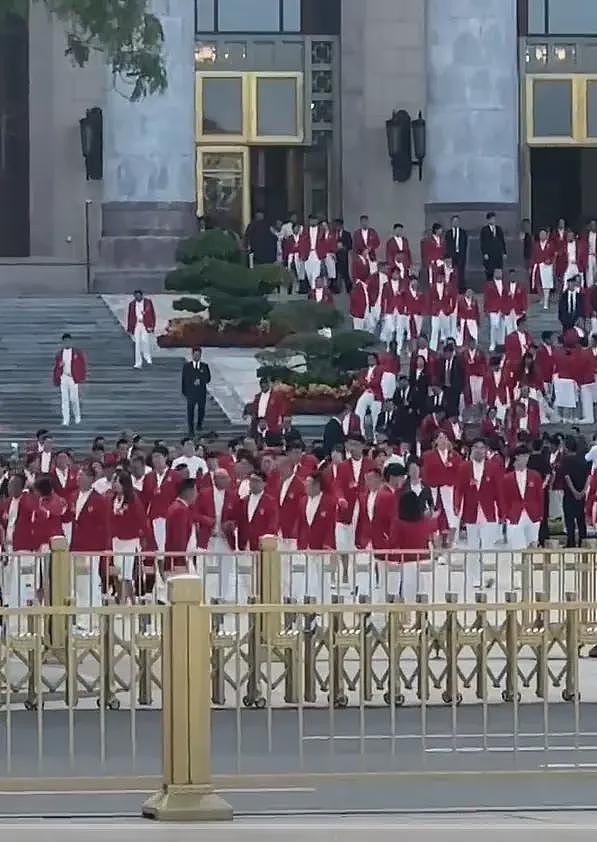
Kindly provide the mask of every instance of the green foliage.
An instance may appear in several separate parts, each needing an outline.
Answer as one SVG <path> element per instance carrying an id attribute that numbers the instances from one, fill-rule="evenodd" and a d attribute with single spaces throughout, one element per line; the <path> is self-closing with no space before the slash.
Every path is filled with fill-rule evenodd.
<path id="1" fill-rule="evenodd" d="M 182 297 L 182 298 L 175 300 L 172 305 L 174 310 L 196 313 L 201 313 L 208 309 L 208 305 L 199 299 L 187 297 Z"/>
<path id="2" fill-rule="evenodd" d="M 287 288 L 293 285 L 296 277 L 283 266 L 279 264 L 261 264 L 254 267 L 253 271 L 258 277 L 264 288 L 272 291 L 278 288 Z"/>
<path id="3" fill-rule="evenodd" d="M 258 358 L 262 364 L 259 376 L 265 376 L 265 373 L 275 374 L 276 378 L 283 382 L 298 386 L 306 386 L 312 383 L 320 383 L 331 386 L 349 385 L 355 373 L 367 364 L 366 348 L 375 344 L 375 339 L 370 333 L 359 331 L 334 332 L 330 339 L 315 333 L 296 333 L 285 337 L 274 351 L 261 353 Z M 304 362 L 293 368 L 290 364 L 291 358 L 299 354 Z"/>
<path id="4" fill-rule="evenodd" d="M 198 262 L 175 269 L 166 276 L 166 289 L 174 291 L 203 293 L 208 289 L 218 289 L 232 295 L 244 297 L 262 294 L 263 290 L 258 274 L 243 266 L 229 263 L 219 259 L 211 258 L 204 258 Z"/>
<path id="5" fill-rule="evenodd" d="M 206 297 L 209 301 L 209 314 L 211 322 L 231 322 L 238 327 L 253 327 L 259 324 L 268 317 L 272 305 L 265 296 L 235 296 L 213 289 L 206 292 Z"/>
<path id="6" fill-rule="evenodd" d="M 239 264 L 241 260 L 241 253 L 238 239 L 233 234 L 221 229 L 211 229 L 200 233 L 196 236 L 182 241 L 179 245 L 176 256 L 177 262 L 187 265 L 196 263 L 206 258 L 214 258 L 231 263 Z"/>
<path id="7" fill-rule="evenodd" d="M 298 301 L 280 302 L 274 305 L 270 318 L 273 327 L 283 333 L 298 332 L 315 332 L 326 327 L 335 328 L 342 323 L 343 319 L 341 314 L 332 305 L 328 305 L 309 300 L 302 300 Z"/>
<path id="8" fill-rule="evenodd" d="M 44 5 L 63 22 L 66 30 L 66 53 L 77 66 L 85 66 L 93 52 L 103 52 L 107 64 L 111 67 L 115 83 L 121 93 L 136 101 L 150 94 L 163 92 L 167 86 L 167 78 L 163 52 L 164 33 L 159 19 L 149 11 L 150 0 L 64 0 L 34 0 Z M 0 0 L 0 17 L 6 14 L 14 14 L 27 18 L 29 5 L 28 0 Z"/>

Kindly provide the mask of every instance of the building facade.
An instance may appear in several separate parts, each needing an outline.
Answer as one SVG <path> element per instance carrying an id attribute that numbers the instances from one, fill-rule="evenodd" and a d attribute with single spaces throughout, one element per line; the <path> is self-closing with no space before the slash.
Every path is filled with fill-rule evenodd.
<path id="1" fill-rule="evenodd" d="M 97 55 L 86 68 L 73 68 L 64 54 L 64 30 L 35 2 L 28 22 L 8 22 L 0 34 L 3 62 L 0 89 L 0 257 L 82 261 L 89 242 L 100 285 L 125 286 L 131 277 L 160 277 L 172 261 L 178 238 L 196 230 L 198 214 L 241 231 L 258 208 L 273 221 L 293 211 L 304 217 L 310 212 L 330 218 L 341 215 L 351 229 L 364 212 L 384 236 L 401 221 L 415 245 L 435 220 L 445 223 L 456 212 L 474 235 L 489 209 L 497 211 L 511 241 L 517 242 L 521 217 L 530 216 L 535 225 L 553 224 L 560 215 L 577 227 L 596 212 L 593 175 L 597 176 L 597 2 L 590 0 L 351 0 L 152 0 L 164 28 L 169 89 L 162 95 L 131 104 L 125 82 L 113 79 Z M 387 148 L 386 121 L 399 109 L 426 117 L 426 154 L 422 177 L 395 183 Z M 80 147 L 79 119 L 93 106 L 103 109 L 103 180 L 87 182 Z"/>

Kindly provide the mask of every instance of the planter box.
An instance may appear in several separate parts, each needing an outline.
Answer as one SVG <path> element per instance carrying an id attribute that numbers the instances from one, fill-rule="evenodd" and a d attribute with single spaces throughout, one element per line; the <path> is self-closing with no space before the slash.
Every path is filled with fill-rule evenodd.
<path id="1" fill-rule="evenodd" d="M 160 348 L 189 348 L 197 346 L 227 348 L 231 347 L 246 348 L 264 348 L 276 345 L 283 338 L 283 334 L 274 331 L 264 332 L 254 328 L 241 329 L 237 328 L 226 328 L 221 331 L 216 326 L 198 321 L 186 320 L 170 320 L 166 333 L 158 337 L 157 342 Z"/>

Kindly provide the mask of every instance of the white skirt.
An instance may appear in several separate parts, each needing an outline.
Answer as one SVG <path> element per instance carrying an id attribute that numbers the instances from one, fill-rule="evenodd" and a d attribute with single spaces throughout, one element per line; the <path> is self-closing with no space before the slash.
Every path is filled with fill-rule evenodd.
<path id="1" fill-rule="evenodd" d="M 543 290 L 550 290 L 554 288 L 554 272 L 553 265 L 542 264 L 541 263 L 539 267 L 539 271 L 540 275 L 541 283 Z"/>
<path id="2" fill-rule="evenodd" d="M 557 407 L 573 409 L 577 407 L 577 392 L 578 388 L 575 380 L 559 378 L 554 381 L 554 391 L 555 397 L 554 402 Z"/>
<path id="3" fill-rule="evenodd" d="M 140 544 L 138 539 L 119 539 L 115 537 L 112 539 L 113 559 L 113 563 L 119 579 L 128 581 L 132 581 L 133 577 L 133 571 L 135 558 L 140 550 Z"/>

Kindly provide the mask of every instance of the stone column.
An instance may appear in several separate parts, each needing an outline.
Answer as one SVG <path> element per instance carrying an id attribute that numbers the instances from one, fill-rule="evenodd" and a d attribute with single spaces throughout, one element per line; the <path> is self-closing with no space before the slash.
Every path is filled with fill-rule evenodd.
<path id="1" fill-rule="evenodd" d="M 164 49 L 167 63 L 168 87 L 164 94 L 150 96 L 133 104 L 118 91 L 126 91 L 125 83 L 117 79 L 115 88 L 108 92 L 104 116 L 104 194 L 101 254 L 103 264 L 116 269 L 170 267 L 173 263 L 178 239 L 194 231 L 195 198 L 194 75 L 194 3 L 189 0 L 152 0 L 153 12 L 160 17 L 165 37 Z M 110 73 L 109 84 L 112 88 L 112 78 Z"/>
<path id="2" fill-rule="evenodd" d="M 435 220 L 447 224 L 452 213 L 459 213 L 472 236 L 469 263 L 479 263 L 478 232 L 488 210 L 495 210 L 509 238 L 516 238 L 519 230 L 518 127 L 518 68 L 516 0 L 427 0 L 427 66 L 428 78 L 426 183 L 427 187 L 426 221 L 429 227 Z"/>
<path id="3" fill-rule="evenodd" d="M 401 184 L 393 182 L 391 163 L 388 155 L 385 122 L 391 117 L 393 111 L 404 107 L 414 119 L 420 109 L 425 113 L 426 92 L 425 3 L 421 0 L 342 0 L 342 147 L 343 206 L 346 227 L 352 230 L 358 226 L 360 213 L 368 213 L 372 224 L 383 237 L 390 235 L 393 223 L 402 222 L 416 252 L 424 225 L 425 184 L 419 183 L 415 168 L 410 181 Z"/>

